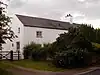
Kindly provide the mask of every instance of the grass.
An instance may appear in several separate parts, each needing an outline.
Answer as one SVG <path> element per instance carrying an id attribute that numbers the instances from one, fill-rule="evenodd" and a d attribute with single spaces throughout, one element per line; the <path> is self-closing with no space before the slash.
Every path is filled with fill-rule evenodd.
<path id="1" fill-rule="evenodd" d="M 25 60 L 22 60 L 18 61 L 12 61 L 14 62 L 7 61 L 3 61 L 3 63 L 0 62 L 0 68 L 3 67 L 4 69 L 7 68 L 13 68 L 11 69 L 18 67 L 16 66 L 20 66 L 26 68 L 30 68 L 34 70 L 48 71 L 57 72 L 66 72 L 64 71 L 69 72 L 67 71 L 73 72 L 74 71 L 78 73 L 79 72 L 83 72 L 88 70 L 91 66 L 90 67 L 82 68 L 70 69 L 56 68 L 51 62 L 43 61 L 39 61 Z M 1 74 L 0 73 L 0 75 L 1 75 Z"/>
<path id="2" fill-rule="evenodd" d="M 8 64 L 4 61 L 0 61 L 0 68 L 5 69 L 9 69 L 14 67 Z M 4 64 L 4 62 L 5 62 L 5 63 Z"/>
<path id="3" fill-rule="evenodd" d="M 12 64 L 13 64 L 27 68 L 35 69 L 36 70 L 49 71 L 54 71 L 52 72 L 61 71 L 62 72 L 66 70 L 67 69 L 57 68 L 50 62 L 40 61 L 24 60 L 19 60 L 21 61 L 13 61 Z"/>
<path id="4" fill-rule="evenodd" d="M 0 75 L 12 75 L 12 73 L 7 71 L 4 69 L 0 68 Z"/>
<path id="5" fill-rule="evenodd" d="M 7 71 L 6 69 L 11 68 L 11 66 L 3 63 L 4 62 L 0 61 L 0 75 L 12 75 L 12 73 Z"/>

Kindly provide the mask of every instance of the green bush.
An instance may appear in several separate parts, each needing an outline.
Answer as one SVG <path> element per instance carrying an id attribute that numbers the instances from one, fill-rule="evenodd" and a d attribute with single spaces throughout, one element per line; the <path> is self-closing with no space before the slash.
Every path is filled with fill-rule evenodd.
<path id="1" fill-rule="evenodd" d="M 90 64 L 91 58 L 93 57 L 87 58 L 89 57 L 88 55 L 92 56 L 90 54 L 92 53 L 93 49 L 91 42 L 86 38 L 81 34 L 83 33 L 81 33 L 79 28 L 70 28 L 68 31 L 68 33 L 60 34 L 60 35 L 53 44 L 52 43 L 51 49 L 53 56 L 51 57 L 54 57 L 53 63 L 57 66 L 60 67 L 68 68 L 69 67 L 80 67 Z"/>
<path id="2" fill-rule="evenodd" d="M 65 51 L 66 51 L 73 48 L 80 48 L 84 50 L 85 49 L 86 49 L 90 52 L 91 52 L 93 48 L 92 49 L 92 45 L 91 42 L 84 37 L 80 32 L 79 34 L 80 30 L 77 28 L 70 28 L 68 33 L 60 34 L 60 35 L 52 45 L 51 50 L 51 51 L 54 57 L 56 51 L 57 52 L 62 51 L 60 52 Z"/>
<path id="3" fill-rule="evenodd" d="M 93 49 L 92 53 L 93 52 L 92 56 L 92 60 L 93 60 L 92 64 L 100 64 L 100 44 L 96 43 L 92 43 Z"/>
<path id="4" fill-rule="evenodd" d="M 47 56 L 47 51 L 42 49 L 42 47 L 40 50 L 36 50 L 32 51 L 32 59 L 35 60 L 46 60 Z"/>
<path id="5" fill-rule="evenodd" d="M 98 43 L 92 43 L 93 47 L 100 49 L 100 44 Z"/>
<path id="6" fill-rule="evenodd" d="M 50 57 L 50 53 L 49 52 L 51 45 L 52 44 L 44 44 L 44 47 L 42 47 L 38 50 L 33 50 L 32 54 L 32 58 L 35 60 L 47 60 L 48 57 Z"/>
<path id="7" fill-rule="evenodd" d="M 39 50 L 41 49 L 41 45 L 40 44 L 36 44 L 33 42 L 29 44 L 24 47 L 24 59 L 28 59 L 31 58 L 32 54 L 32 51 Z"/>
<path id="8" fill-rule="evenodd" d="M 100 55 L 100 44 L 96 43 L 92 43 L 93 48 L 93 52 L 94 52 L 98 55 Z"/>
<path id="9" fill-rule="evenodd" d="M 85 66 L 89 64 L 90 61 L 91 63 L 89 56 L 90 58 L 90 55 L 87 49 L 82 50 L 84 49 L 70 49 L 62 52 L 57 52 L 54 58 L 53 65 L 54 63 L 57 67 L 70 68 L 81 67 Z"/>
<path id="10" fill-rule="evenodd" d="M 30 59 L 30 58 L 34 60 L 45 60 L 50 56 L 49 52 L 51 45 L 52 44 L 44 44 L 44 46 L 43 48 L 40 44 L 36 44 L 32 42 L 32 43 L 29 44 L 24 47 L 24 58 L 26 59 Z"/>

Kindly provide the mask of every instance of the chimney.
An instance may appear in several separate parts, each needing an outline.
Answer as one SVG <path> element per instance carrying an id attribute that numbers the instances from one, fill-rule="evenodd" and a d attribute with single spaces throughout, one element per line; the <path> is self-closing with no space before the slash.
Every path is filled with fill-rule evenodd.
<path id="1" fill-rule="evenodd" d="M 69 21 L 71 25 L 73 22 L 73 16 L 71 14 L 67 14 L 67 16 L 65 16 L 65 17 L 68 23 Z"/>

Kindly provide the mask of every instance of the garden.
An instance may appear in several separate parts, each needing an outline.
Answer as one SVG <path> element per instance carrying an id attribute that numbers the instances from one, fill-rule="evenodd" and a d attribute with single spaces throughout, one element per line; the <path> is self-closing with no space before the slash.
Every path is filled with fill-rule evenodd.
<path id="1" fill-rule="evenodd" d="M 60 70 L 68 69 L 83 68 L 94 65 L 99 65 L 100 63 L 100 43 L 99 45 L 100 41 L 100 29 L 95 29 L 90 25 L 86 25 L 83 24 L 79 25 L 75 26 L 77 27 L 72 27 L 68 29 L 68 33 L 64 33 L 59 35 L 59 36 L 56 40 L 56 41 L 52 43 L 44 44 L 42 48 L 41 44 L 36 44 L 33 42 L 32 42 L 24 47 L 24 56 L 25 60 L 32 61 L 34 62 L 32 63 L 37 63 L 36 66 L 38 67 L 35 67 L 34 65 L 34 69 L 42 70 L 49 70 L 52 71 L 53 68 L 57 70 L 54 71 L 61 69 Z M 28 67 L 28 64 L 26 65 L 21 64 L 17 62 L 15 64 L 23 66 Z M 43 64 L 41 67 L 38 63 L 40 62 L 40 63 L 44 63 Z M 49 69 L 48 69 L 48 65 L 50 66 Z M 32 67 L 31 65 L 30 67 Z M 42 69 L 40 68 L 42 67 Z M 58 68 L 60 69 L 57 69 Z"/>
<path id="2" fill-rule="evenodd" d="M 100 66 L 100 43 L 99 39 L 100 35 L 100 29 L 95 29 L 92 27 L 88 25 L 80 25 L 76 27 L 72 27 L 68 29 L 68 33 L 64 33 L 59 35 L 55 42 L 46 44 L 42 44 L 44 45 L 42 47 L 41 44 L 37 44 L 33 42 L 32 42 L 29 44 L 25 45 L 23 49 L 24 49 L 24 60 L 14 61 L 13 62 L 7 61 L 1 61 L 0 64 L 0 74 L 5 75 L 10 75 L 12 74 L 5 69 L 10 68 L 11 68 L 13 64 L 13 67 L 20 66 L 26 68 L 30 68 L 34 70 L 50 71 L 55 72 L 62 72 L 74 70 L 80 71 L 78 70 L 86 71 L 87 69 L 88 68 L 92 66 Z"/>
<path id="3" fill-rule="evenodd" d="M 13 75 L 6 69 L 10 69 L 14 67 L 21 67 L 34 70 L 48 71 L 57 72 L 73 72 L 71 71 L 80 72 L 85 71 L 90 67 L 96 66 L 100 66 L 100 43 L 99 39 L 100 35 L 100 29 L 95 29 L 92 27 L 88 25 L 80 25 L 76 27 L 72 27 L 68 29 L 68 33 L 64 33 L 59 35 L 55 42 L 46 44 L 42 44 L 44 45 L 42 47 L 41 44 L 37 44 L 33 42 L 32 42 L 29 44 L 25 45 L 23 49 L 24 49 L 24 58 L 23 60 L 15 61 L 1 61 L 0 64 L 0 74 L 5 75 Z"/>

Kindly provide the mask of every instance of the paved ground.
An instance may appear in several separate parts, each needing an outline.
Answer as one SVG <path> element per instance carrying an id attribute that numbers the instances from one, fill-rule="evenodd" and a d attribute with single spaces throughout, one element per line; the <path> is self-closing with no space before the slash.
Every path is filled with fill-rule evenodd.
<path id="1" fill-rule="evenodd" d="M 100 75 L 100 69 L 98 69 L 88 72 L 87 72 L 83 74 L 79 74 L 82 75 Z"/>
<path id="2" fill-rule="evenodd" d="M 17 66 L 15 68 L 11 69 L 6 69 L 9 71 L 13 73 L 13 75 L 78 75 L 76 74 L 81 75 L 100 75 L 100 67 L 98 68 L 91 68 L 83 71 L 81 70 L 82 71 L 77 70 L 79 71 L 75 70 L 69 70 L 65 72 L 55 72 L 45 71 L 41 71 L 30 69 L 25 68 Z M 85 71 L 86 71 L 86 72 L 85 73 Z M 82 72 L 82 73 L 81 74 L 81 72 Z"/>
<path id="3" fill-rule="evenodd" d="M 18 67 L 11 69 L 6 69 L 11 72 L 15 75 L 73 75 L 77 73 L 76 71 L 72 71 L 64 72 L 56 72 L 44 71 L 40 71 L 29 69 L 24 68 L 20 67 Z"/>

